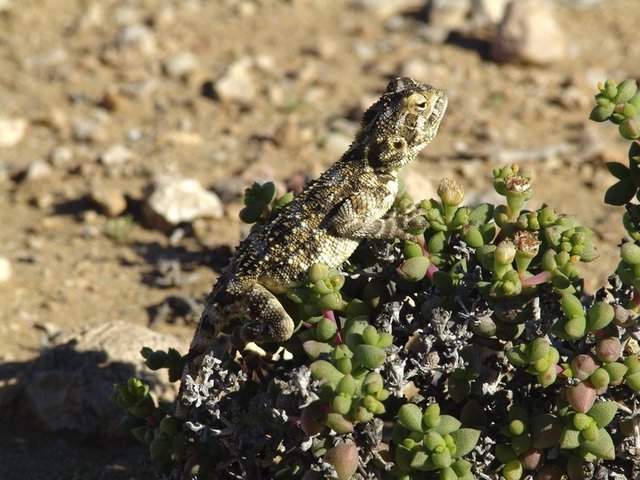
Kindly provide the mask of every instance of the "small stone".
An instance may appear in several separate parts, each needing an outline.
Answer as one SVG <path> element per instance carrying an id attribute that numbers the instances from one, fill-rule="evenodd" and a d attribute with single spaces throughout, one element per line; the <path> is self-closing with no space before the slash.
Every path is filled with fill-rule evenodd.
<path id="1" fill-rule="evenodd" d="M 504 17 L 507 6 L 511 0 L 474 0 L 473 5 L 474 15 L 480 15 L 486 19 L 490 23 L 495 25 L 499 23 L 502 18 Z"/>
<path id="2" fill-rule="evenodd" d="M 332 39 L 328 37 L 322 37 L 315 42 L 314 45 L 307 49 L 308 52 L 319 57 L 323 59 L 330 59 L 334 58 L 339 51 L 339 47 L 337 43 Z"/>
<path id="3" fill-rule="evenodd" d="M 98 105 L 105 109 L 111 111 L 115 111 L 123 108 L 125 101 L 123 97 L 116 88 L 107 88 L 103 93 L 102 98 L 99 100 Z"/>
<path id="4" fill-rule="evenodd" d="M 547 64 L 559 61 L 566 57 L 568 48 L 567 41 L 563 32 L 556 20 L 552 6 L 546 2 L 538 0 L 521 0 L 509 4 L 504 17 L 498 28 L 497 34 L 491 45 L 491 55 L 494 60 L 500 62 L 518 61 L 535 64 Z"/>
<path id="5" fill-rule="evenodd" d="M 84 117 L 82 118 L 77 118 L 72 120 L 71 125 L 73 136 L 75 140 L 83 142 L 100 142 L 105 140 L 107 136 L 106 128 L 103 119 Z"/>
<path id="6" fill-rule="evenodd" d="M 145 215 L 148 222 L 153 226 L 162 230 L 167 230 L 183 222 L 190 222 L 197 218 L 222 218 L 224 214 L 222 203 L 219 197 L 214 193 L 203 188 L 197 180 L 186 178 L 174 178 L 167 176 L 159 176 L 155 182 L 155 189 L 145 202 Z"/>
<path id="7" fill-rule="evenodd" d="M 385 19 L 394 15 L 400 14 L 408 10 L 413 10 L 418 9 L 424 6 L 424 0 L 353 0 L 352 4 L 355 8 L 369 12 L 381 19 Z"/>
<path id="8" fill-rule="evenodd" d="M 41 180 L 42 179 L 50 176 L 52 172 L 52 168 L 48 163 L 43 160 L 35 160 L 28 165 L 25 171 L 24 180 L 29 181 Z"/>
<path id="9" fill-rule="evenodd" d="M 16 145 L 24 138 L 28 124 L 27 120 L 23 118 L 6 118 L 0 117 L 0 147 L 8 147 Z"/>
<path id="10" fill-rule="evenodd" d="M 0 12 L 4 12 L 9 11 L 12 5 L 12 0 L 0 0 Z"/>
<path id="11" fill-rule="evenodd" d="M 429 24 L 435 26 L 449 30 L 459 30 L 463 28 L 467 22 L 471 9 L 471 0 L 431 0 L 428 12 Z"/>
<path id="12" fill-rule="evenodd" d="M 28 70 L 36 68 L 41 68 L 54 67 L 62 64 L 67 60 L 68 56 L 66 50 L 60 47 L 57 47 L 52 49 L 26 58 L 22 63 L 23 67 Z"/>
<path id="13" fill-rule="evenodd" d="M 120 144 L 116 144 L 111 146 L 103 152 L 99 159 L 100 163 L 111 168 L 118 168 L 128 163 L 135 158 L 135 154 L 125 146 Z"/>
<path id="14" fill-rule="evenodd" d="M 118 36 L 118 47 L 125 49 L 130 49 L 146 55 L 152 55 L 156 53 L 156 40 L 154 35 L 150 28 L 142 24 L 134 24 L 123 29 Z"/>
<path id="15" fill-rule="evenodd" d="M 216 97 L 223 102 L 234 102 L 246 105 L 251 104 L 255 99 L 257 93 L 257 89 L 251 75 L 251 68 L 253 63 L 250 58 L 243 58 L 230 65 L 222 76 L 215 82 L 214 87 Z"/>
<path id="16" fill-rule="evenodd" d="M 171 78 L 184 80 L 191 76 L 198 66 L 198 62 L 196 56 L 190 52 L 183 52 L 172 56 L 165 61 L 163 65 L 163 69 L 166 75 Z"/>
<path id="17" fill-rule="evenodd" d="M 125 211 L 127 207 L 127 202 L 125 197 L 120 190 L 114 188 L 110 188 L 99 186 L 91 189 L 90 196 L 91 200 L 109 217 L 117 217 Z"/>
<path id="18" fill-rule="evenodd" d="M 5 255 L 0 255 L 0 283 L 4 283 L 9 281 L 11 279 L 13 272 L 12 266 L 10 261 Z"/>

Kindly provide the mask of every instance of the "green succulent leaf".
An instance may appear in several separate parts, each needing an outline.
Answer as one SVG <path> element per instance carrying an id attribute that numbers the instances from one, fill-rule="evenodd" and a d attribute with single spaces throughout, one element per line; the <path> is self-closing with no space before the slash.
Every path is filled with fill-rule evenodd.
<path id="1" fill-rule="evenodd" d="M 434 430 L 441 435 L 451 434 L 453 432 L 457 430 L 461 427 L 461 422 L 454 417 L 447 415 L 440 415 L 440 422 L 438 426 L 434 427 Z"/>
<path id="2" fill-rule="evenodd" d="M 398 422 L 404 427 L 413 432 L 422 432 L 422 419 L 423 413 L 417 405 L 410 403 L 404 405 L 399 409 L 398 414 Z"/>
<path id="3" fill-rule="evenodd" d="M 609 424 L 613 419 L 617 411 L 618 406 L 617 402 L 613 401 L 604 401 L 602 402 L 595 403 L 592 407 L 587 413 L 589 417 L 593 418 L 597 424 L 598 428 L 602 428 Z"/>
<path id="4" fill-rule="evenodd" d="M 599 458 L 606 460 L 615 460 L 615 447 L 612 439 L 608 432 L 603 428 L 598 430 L 598 434 L 595 440 L 591 441 L 583 441 L 582 445 L 585 450 Z"/>
<path id="5" fill-rule="evenodd" d="M 494 206 L 487 203 L 483 203 L 474 209 L 470 214 L 468 220 L 470 224 L 483 225 L 489 223 L 493 218 L 493 214 Z"/>
<path id="6" fill-rule="evenodd" d="M 580 447 L 580 432 L 577 430 L 567 429 L 562 432 L 560 439 L 560 447 L 564 449 L 574 449 Z"/>
<path id="7" fill-rule="evenodd" d="M 462 428 L 452 432 L 450 434 L 454 441 L 457 448 L 453 458 L 459 458 L 471 452 L 478 442 L 480 434 L 480 430 L 468 428 Z"/>

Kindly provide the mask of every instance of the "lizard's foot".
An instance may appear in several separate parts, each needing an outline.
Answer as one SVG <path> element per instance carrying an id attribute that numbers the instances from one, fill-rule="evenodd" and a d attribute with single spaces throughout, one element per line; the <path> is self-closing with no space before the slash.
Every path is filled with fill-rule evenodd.
<path id="1" fill-rule="evenodd" d="M 292 336 L 294 329 L 294 322 L 276 297 L 262 285 L 255 283 L 246 290 L 246 297 L 243 301 L 248 311 L 248 315 L 251 320 L 236 328 L 232 335 L 232 343 L 236 346 L 245 345 L 249 342 L 254 342 L 259 344 L 273 342 L 284 342 Z"/>
<path id="2" fill-rule="evenodd" d="M 404 239 L 413 240 L 417 232 L 424 230 L 430 225 L 425 217 L 426 213 L 424 209 L 417 207 L 413 203 L 406 208 L 392 216 L 395 221 L 398 228 L 398 234 L 399 238 Z"/>

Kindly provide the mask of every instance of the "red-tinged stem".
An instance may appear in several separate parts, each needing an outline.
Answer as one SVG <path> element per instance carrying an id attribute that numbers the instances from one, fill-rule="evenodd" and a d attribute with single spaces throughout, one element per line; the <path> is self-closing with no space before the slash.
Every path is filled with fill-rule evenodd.
<path id="1" fill-rule="evenodd" d="M 333 322 L 336 326 L 338 325 L 335 316 L 334 312 L 331 310 L 324 310 L 322 313 L 324 318 L 326 318 Z M 334 338 L 336 345 L 339 345 L 343 343 L 340 332 L 338 330 Z"/>
<path id="2" fill-rule="evenodd" d="M 429 279 L 432 279 L 433 275 L 439 270 L 438 267 L 431 263 L 427 269 L 427 273 L 426 274 Z"/>
<path id="3" fill-rule="evenodd" d="M 521 281 L 522 287 L 530 287 L 544 283 L 548 282 L 552 277 L 552 272 L 544 271 L 540 273 L 528 278 L 523 279 L 521 275 Z"/>

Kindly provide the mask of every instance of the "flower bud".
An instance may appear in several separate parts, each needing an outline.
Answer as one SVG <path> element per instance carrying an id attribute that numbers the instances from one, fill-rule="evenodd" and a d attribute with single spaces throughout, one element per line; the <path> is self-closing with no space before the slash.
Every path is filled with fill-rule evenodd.
<path id="1" fill-rule="evenodd" d="M 462 203 L 464 195 L 464 190 L 462 185 L 457 181 L 447 178 L 443 178 L 438 186 L 437 193 L 444 205 L 453 206 L 457 206 Z"/>

